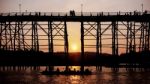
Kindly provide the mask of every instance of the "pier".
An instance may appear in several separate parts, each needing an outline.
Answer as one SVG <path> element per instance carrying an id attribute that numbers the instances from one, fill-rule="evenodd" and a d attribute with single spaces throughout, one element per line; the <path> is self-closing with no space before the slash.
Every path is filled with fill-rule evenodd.
<path id="1" fill-rule="evenodd" d="M 147 11 L 143 12 L 138 12 L 134 11 L 134 12 L 91 12 L 76 12 L 72 13 L 54 12 L 49 13 L 47 12 L 21 12 L 4 13 L 0 13 L 0 66 L 66 66 L 66 70 L 68 70 L 68 66 L 75 65 L 81 66 L 81 71 L 84 71 L 84 66 L 96 66 L 99 68 L 106 66 L 114 68 L 125 67 L 130 67 L 149 68 L 150 66 L 149 60 L 150 60 L 149 53 L 150 55 L 150 12 Z M 79 55 L 81 59 L 77 62 L 73 62 L 69 57 L 68 46 L 69 46 L 67 26 L 67 22 L 80 22 L 81 44 L 81 52 Z M 64 47 L 64 51 L 60 53 L 54 52 L 54 46 L 60 46 Z M 104 48 L 110 48 L 112 52 L 111 54 L 104 54 L 103 51 Z M 84 50 L 89 48 L 93 48 L 97 51 L 93 53 L 88 53 Z M 94 39 L 95 43 L 94 45 L 87 44 Z M 119 54 L 120 50 L 125 50 L 125 53 L 120 53 Z M 47 52 L 43 52 L 44 48 L 48 50 Z M 107 40 L 109 41 L 107 44 L 103 42 Z M 42 44 L 42 42 L 46 42 L 48 44 Z M 56 41 L 58 42 L 61 44 L 56 44 Z M 87 56 L 93 56 L 88 58 Z"/>

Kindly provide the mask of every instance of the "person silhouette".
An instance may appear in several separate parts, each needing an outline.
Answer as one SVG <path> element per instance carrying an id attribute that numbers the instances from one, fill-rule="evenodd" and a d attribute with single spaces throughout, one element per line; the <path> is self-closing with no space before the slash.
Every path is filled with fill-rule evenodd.
<path id="1" fill-rule="evenodd" d="M 70 16 L 75 16 L 75 11 L 73 10 L 70 11 Z"/>

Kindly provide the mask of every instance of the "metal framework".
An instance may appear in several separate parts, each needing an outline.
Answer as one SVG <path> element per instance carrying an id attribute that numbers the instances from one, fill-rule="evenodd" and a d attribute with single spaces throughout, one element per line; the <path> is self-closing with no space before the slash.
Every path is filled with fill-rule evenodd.
<path id="1" fill-rule="evenodd" d="M 93 22 L 81 22 L 81 57 L 83 62 L 85 54 L 84 56 L 85 49 L 88 50 L 90 50 L 90 48 L 95 49 L 96 53 L 96 56 L 99 56 L 103 54 L 101 53 L 107 53 L 102 51 L 105 50 L 109 49 L 113 52 L 111 52 L 112 56 L 118 56 L 123 53 L 129 53 L 136 52 L 149 51 L 150 49 L 150 44 L 149 46 L 150 38 L 150 23 L 148 22 L 144 22 L 126 21 L 116 21 L 106 22 L 100 21 L 96 22 L 97 21 Z M 81 66 L 81 70 L 84 70 L 84 67 Z M 99 65 L 97 68 L 101 68 Z M 94 43 L 93 41 L 94 39 Z"/>

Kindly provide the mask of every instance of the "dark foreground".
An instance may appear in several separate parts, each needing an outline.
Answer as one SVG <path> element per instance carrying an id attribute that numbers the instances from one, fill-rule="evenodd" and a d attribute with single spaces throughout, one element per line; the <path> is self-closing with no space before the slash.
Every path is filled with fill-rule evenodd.
<path id="1" fill-rule="evenodd" d="M 96 72 L 92 66 L 90 69 L 91 70 L 94 72 L 90 75 L 43 75 L 39 73 L 41 71 L 27 71 L 1 71 L 0 74 L 0 84 L 150 84 L 150 72 L 140 71 L 132 72 L 128 72 L 123 69 L 121 69 L 117 72 L 114 72 L 107 68 L 103 68 L 103 71 L 101 72 Z"/>
<path id="2" fill-rule="evenodd" d="M 19 51 L 13 52 L 15 51 L 10 51 L 0 50 L 1 55 L 0 56 L 0 66 L 67 66 L 82 66 L 80 65 L 89 66 L 94 66 L 98 65 L 99 66 L 116 67 L 137 67 L 150 68 L 150 61 L 149 63 L 150 57 L 150 51 L 134 52 L 126 53 L 116 56 L 109 54 L 104 53 L 102 54 L 97 55 L 95 52 L 88 52 L 84 53 L 84 57 L 85 58 L 81 59 L 81 53 L 69 53 L 69 54 L 68 58 L 64 53 L 61 52 L 52 54 L 48 53 L 41 52 L 29 51 Z M 121 65 L 124 64 L 126 65 Z"/>

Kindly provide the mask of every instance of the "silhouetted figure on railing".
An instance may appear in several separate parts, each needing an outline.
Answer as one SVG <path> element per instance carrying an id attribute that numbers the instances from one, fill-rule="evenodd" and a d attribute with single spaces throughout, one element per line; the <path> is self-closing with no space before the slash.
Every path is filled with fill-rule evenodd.
<path id="1" fill-rule="evenodd" d="M 70 11 L 70 16 L 75 16 L 75 11 L 73 10 Z"/>
<path id="2" fill-rule="evenodd" d="M 143 13 L 143 14 L 147 14 L 148 11 L 146 9 Z"/>

